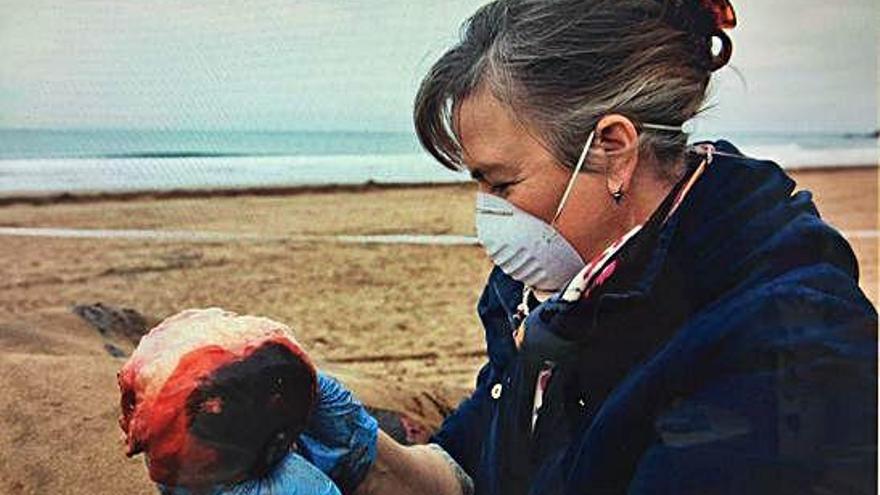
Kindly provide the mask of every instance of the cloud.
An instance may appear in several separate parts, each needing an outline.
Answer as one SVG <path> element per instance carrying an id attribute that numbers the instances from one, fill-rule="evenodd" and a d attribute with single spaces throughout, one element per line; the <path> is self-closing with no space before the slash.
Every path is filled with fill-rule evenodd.
<path id="1" fill-rule="evenodd" d="M 116 2 L 108 0 L 0 0 L 0 126 L 291 129 L 410 130 L 411 99 L 429 66 L 457 36 L 459 24 L 483 2 L 470 0 L 421 1 L 407 0 L 256 0 L 248 2 L 163 0 L 147 2 Z M 877 0 L 850 0 L 832 3 L 815 0 L 772 2 L 750 0 L 736 2 L 741 24 L 731 33 L 736 43 L 733 62 L 748 83 L 744 89 L 733 70 L 727 68 L 717 74 L 714 108 L 702 123 L 710 128 L 793 129 L 807 130 L 869 128 L 876 125 L 877 91 Z"/>

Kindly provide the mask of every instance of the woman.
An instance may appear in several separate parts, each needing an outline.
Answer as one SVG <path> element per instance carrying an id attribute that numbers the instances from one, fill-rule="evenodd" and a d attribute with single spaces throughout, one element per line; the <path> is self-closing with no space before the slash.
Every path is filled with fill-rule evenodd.
<path id="1" fill-rule="evenodd" d="M 821 220 L 808 192 L 793 193 L 795 184 L 775 163 L 746 158 L 728 141 L 689 146 L 680 126 L 700 112 L 711 74 L 729 62 L 732 44 L 724 30 L 736 25 L 732 7 L 725 2 L 689 0 L 495 0 L 469 18 L 462 40 L 433 66 L 416 97 L 415 124 L 423 145 L 445 166 L 468 170 L 478 183 L 477 233 L 495 264 L 477 308 L 486 332 L 489 360 L 479 373 L 475 392 L 447 420 L 431 446 L 402 447 L 377 431 L 375 422 L 339 383 L 321 377 L 321 403 L 299 451 L 347 493 L 516 494 L 595 493 L 857 493 L 874 491 L 876 455 L 876 312 L 857 286 L 857 261 L 844 238 Z"/>

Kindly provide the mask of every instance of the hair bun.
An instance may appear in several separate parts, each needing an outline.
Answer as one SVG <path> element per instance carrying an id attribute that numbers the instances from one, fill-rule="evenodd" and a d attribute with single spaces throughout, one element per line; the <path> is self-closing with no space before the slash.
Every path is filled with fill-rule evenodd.
<path id="1" fill-rule="evenodd" d="M 671 0 L 671 9 L 667 12 L 668 18 L 672 24 L 687 32 L 694 34 L 700 38 L 700 50 L 704 50 L 707 42 L 709 51 L 707 69 L 712 72 L 716 71 L 728 63 L 732 55 L 732 41 L 724 31 L 733 28 L 737 25 L 736 14 L 729 0 Z M 713 39 L 719 39 L 720 47 L 716 54 L 712 49 Z"/>
<path id="2" fill-rule="evenodd" d="M 721 46 L 719 51 L 717 54 L 711 53 L 711 58 L 709 68 L 710 72 L 715 72 L 725 66 L 729 61 L 732 55 L 732 42 L 728 35 L 722 30 L 718 29 L 712 34 L 710 39 L 715 38 L 719 39 Z"/>
<path id="3" fill-rule="evenodd" d="M 713 36 L 716 32 L 734 28 L 737 23 L 736 14 L 729 0 L 658 0 L 665 8 L 663 17 L 672 25 L 691 33 L 707 36 Z"/>
<path id="4" fill-rule="evenodd" d="M 715 27 L 718 31 L 735 28 L 737 22 L 736 15 L 731 3 L 727 0 L 699 0 L 700 5 L 711 14 L 714 21 Z"/>
<path id="5" fill-rule="evenodd" d="M 714 72 L 726 65 L 729 61 L 732 55 L 732 41 L 724 31 L 736 27 L 737 21 L 735 12 L 732 5 L 729 0 L 699 0 L 701 7 L 711 15 L 714 25 L 714 29 L 710 34 L 710 39 L 717 38 L 721 44 L 718 54 L 712 54 L 710 66 L 710 71 Z"/>

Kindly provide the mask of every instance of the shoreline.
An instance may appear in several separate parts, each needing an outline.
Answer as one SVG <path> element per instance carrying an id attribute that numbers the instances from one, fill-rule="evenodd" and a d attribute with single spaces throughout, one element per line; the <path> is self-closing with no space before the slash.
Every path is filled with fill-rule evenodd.
<path id="1" fill-rule="evenodd" d="M 34 206 L 64 204 L 90 203 L 111 201 L 119 202 L 147 200 L 190 199 L 202 199 L 232 197 L 282 197 L 315 194 L 358 193 L 405 189 L 467 189 L 473 187 L 472 181 L 448 182 L 379 182 L 370 180 L 362 183 L 346 184 L 336 183 L 305 185 L 292 185 L 241 187 L 180 188 L 159 190 L 143 189 L 135 190 L 83 191 L 27 191 L 8 193 L 0 193 L 0 207 L 15 205 L 30 205 Z M 855 165 L 809 165 L 783 167 L 786 172 L 803 176 L 814 174 L 870 169 L 880 169 L 880 163 Z"/>
<path id="2" fill-rule="evenodd" d="M 45 205 L 115 201 L 121 202 L 145 200 L 188 199 L 204 199 L 245 196 L 250 197 L 269 197 L 274 196 L 283 197 L 315 194 L 358 193 L 405 189 L 434 189 L 441 188 L 458 189 L 471 187 L 470 182 L 382 182 L 369 181 L 358 184 L 334 184 L 250 187 L 210 188 L 185 188 L 161 190 L 102 191 L 52 192 L 25 192 L 6 195 L 0 193 L 0 207 L 21 204 L 36 206 Z"/>

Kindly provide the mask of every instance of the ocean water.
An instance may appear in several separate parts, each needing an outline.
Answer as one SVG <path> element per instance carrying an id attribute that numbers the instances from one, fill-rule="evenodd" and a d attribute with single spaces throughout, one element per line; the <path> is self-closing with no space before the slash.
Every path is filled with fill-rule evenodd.
<path id="1" fill-rule="evenodd" d="M 61 131 L 0 129 L 0 195 L 58 192 L 155 190 L 361 184 L 371 181 L 378 183 L 444 183 L 470 180 L 466 174 L 449 171 L 438 164 L 420 148 L 412 133 L 316 132 L 251 132 L 96 130 Z M 863 135 L 826 134 L 806 134 L 802 135 L 729 133 L 720 135 L 697 135 L 692 140 L 725 138 L 738 146 L 745 155 L 773 160 L 787 167 L 877 165 L 878 143 L 876 138 Z"/>

